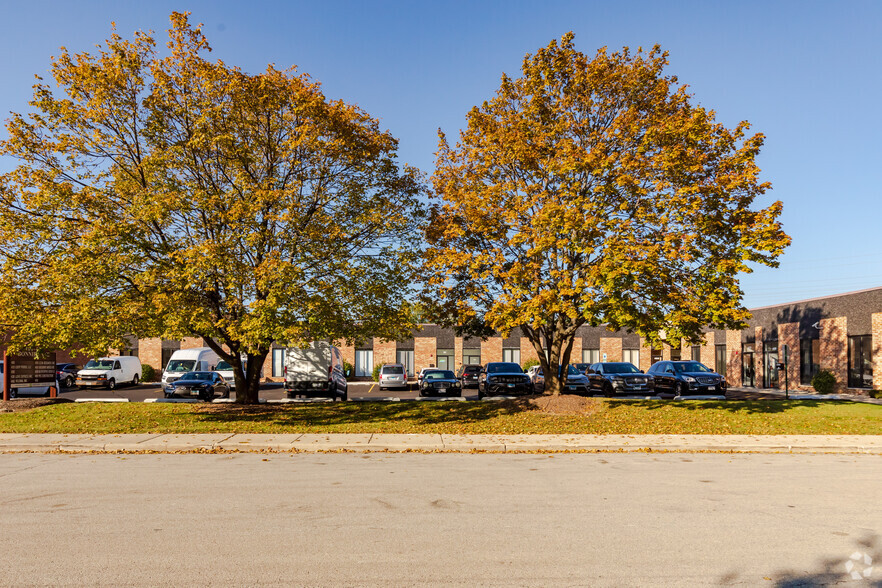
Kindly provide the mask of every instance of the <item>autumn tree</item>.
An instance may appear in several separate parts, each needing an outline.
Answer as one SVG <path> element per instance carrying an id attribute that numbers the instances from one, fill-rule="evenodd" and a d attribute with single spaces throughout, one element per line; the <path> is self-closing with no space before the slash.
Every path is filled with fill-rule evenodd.
<path id="1" fill-rule="evenodd" d="M 361 108 L 325 98 L 318 83 L 292 69 L 280 71 L 271 66 L 256 76 L 204 56 L 211 49 L 200 29 L 189 24 L 187 14 L 173 13 L 166 52 L 159 51 L 151 34 L 139 33 L 127 41 L 116 34 L 95 52 L 74 54 L 64 49 L 52 62 L 53 85 L 38 78 L 29 116 L 14 114 L 7 123 L 8 137 L 0 145 L 0 154 L 17 159 L 18 166 L 0 179 L 0 323 L 13 331 L 12 347 L 68 348 L 94 354 L 125 344 L 125 336 L 200 337 L 234 368 L 238 400 L 256 403 L 261 368 L 274 340 L 298 346 L 316 340 L 350 341 L 371 336 L 399 337 L 409 331 L 411 312 L 402 306 L 416 248 L 410 241 L 421 219 L 419 174 L 396 163 L 397 141 Z"/>
<path id="2" fill-rule="evenodd" d="M 750 271 L 749 262 L 773 266 L 789 240 L 779 225 L 781 202 L 754 211 L 751 204 L 770 187 L 758 179 L 757 155 L 763 143 L 762 134 L 748 135 L 747 121 L 729 129 L 715 121 L 715 113 L 698 105 L 676 77 L 664 73 L 669 57 L 657 47 L 647 52 L 599 50 L 592 60 L 574 48 L 572 33 L 524 58 L 521 78 L 504 76 L 495 97 L 468 112 L 467 125 L 454 147 L 442 135 L 432 184 L 438 196 L 427 231 L 426 275 L 432 276 L 425 293 L 447 322 L 467 334 L 507 333 L 518 326 L 534 346 L 545 374 L 547 390 L 556 395 L 561 389 L 557 366 L 569 364 L 575 332 L 583 324 L 634 331 L 650 341 L 698 341 L 703 326 L 738 329 L 748 315 L 741 302 L 738 273 Z"/>

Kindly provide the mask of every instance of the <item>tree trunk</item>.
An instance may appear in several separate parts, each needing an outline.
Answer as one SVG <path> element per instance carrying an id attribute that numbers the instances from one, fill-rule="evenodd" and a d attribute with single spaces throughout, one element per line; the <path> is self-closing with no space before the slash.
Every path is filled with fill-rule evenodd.
<path id="1" fill-rule="evenodd" d="M 253 354 L 246 354 L 246 364 L 243 369 L 240 361 L 235 371 L 236 383 L 236 402 L 239 404 L 259 404 L 260 373 L 269 350 Z"/>
<path id="2" fill-rule="evenodd" d="M 567 370 L 576 329 L 572 327 L 565 329 L 559 326 L 547 328 L 535 329 L 522 326 L 522 330 L 527 336 L 536 351 L 544 376 L 545 387 L 543 393 L 558 396 L 565 387 L 567 379 Z M 547 357 L 542 344 L 544 340 L 548 352 Z"/>

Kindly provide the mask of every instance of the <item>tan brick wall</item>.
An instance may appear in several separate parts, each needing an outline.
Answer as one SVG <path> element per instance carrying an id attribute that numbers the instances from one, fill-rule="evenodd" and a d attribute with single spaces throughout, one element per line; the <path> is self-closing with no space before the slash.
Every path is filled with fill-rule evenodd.
<path id="1" fill-rule="evenodd" d="M 601 337 L 599 346 L 600 357 L 600 361 L 617 362 L 622 361 L 622 338 L 605 338 Z M 604 353 L 608 354 L 606 360 L 604 360 Z"/>
<path id="2" fill-rule="evenodd" d="M 882 390 L 882 313 L 874 313 L 871 315 L 872 327 L 872 342 L 873 366 L 873 388 L 876 390 Z"/>
<path id="3" fill-rule="evenodd" d="M 190 349 L 204 347 L 206 346 L 202 337 L 186 337 L 181 339 L 181 344 L 180 349 Z"/>
<path id="4" fill-rule="evenodd" d="M 528 360 L 533 359 L 538 361 L 538 355 L 533 345 L 527 337 L 520 337 L 520 345 L 521 365 L 525 364 Z M 482 359 L 482 361 L 487 362 Z"/>
<path id="5" fill-rule="evenodd" d="M 848 355 L 847 344 L 847 317 L 834 317 L 836 318 L 823 319 L 819 320 L 820 334 L 820 368 L 832 371 L 837 380 L 836 392 L 844 391 L 847 385 L 847 359 Z"/>
<path id="6" fill-rule="evenodd" d="M 641 340 L 640 353 L 639 351 L 640 364 L 638 367 L 644 372 L 648 370 L 652 363 L 652 349 L 649 345 L 645 340 Z"/>
<path id="7" fill-rule="evenodd" d="M 503 338 L 499 337 L 491 337 L 486 340 L 481 340 L 481 360 L 484 365 L 490 362 L 498 362 L 502 361 Z M 524 360 L 522 356 L 521 360 L 523 364 Z"/>
<path id="8" fill-rule="evenodd" d="M 778 324 L 779 357 L 779 361 L 784 361 L 783 350 L 786 344 L 789 348 L 788 362 L 786 370 L 788 381 L 788 386 L 791 390 L 800 388 L 799 375 L 800 365 L 799 342 L 799 323 Z M 779 370 L 779 388 L 785 388 L 784 373 Z"/>
<path id="9" fill-rule="evenodd" d="M 382 366 L 382 365 L 396 362 L 396 341 L 382 341 L 375 337 L 373 342 L 374 364 Z"/>
<path id="10" fill-rule="evenodd" d="M 424 368 L 432 366 L 437 366 L 436 348 L 436 339 L 431 337 L 416 337 L 414 347 L 414 368 L 417 374 Z"/>
<path id="11" fill-rule="evenodd" d="M 663 361 L 667 361 L 671 360 L 671 347 L 665 344 L 662 344 L 662 359 Z"/>
<path id="12" fill-rule="evenodd" d="M 570 363 L 580 363 L 582 360 L 582 356 L 583 342 L 582 337 L 577 335 L 574 339 L 571 351 L 570 358 Z"/>
<path id="13" fill-rule="evenodd" d="M 354 345 L 346 345 L 345 343 L 341 343 L 336 345 L 340 350 L 343 360 L 354 366 L 355 362 L 355 349 Z"/>
<path id="14" fill-rule="evenodd" d="M 700 350 L 700 358 L 701 363 L 715 371 L 715 335 L 713 332 L 705 333 L 705 339 Z"/>
<path id="15" fill-rule="evenodd" d="M 454 371 L 458 370 L 462 365 L 463 361 L 463 337 L 455 337 L 454 342 Z"/>
<path id="16" fill-rule="evenodd" d="M 742 354 L 741 331 L 733 330 L 726 330 L 726 353 L 727 361 L 726 378 L 728 386 L 733 387 L 742 387 Z"/>
<path id="17" fill-rule="evenodd" d="M 142 365 L 146 363 L 158 371 L 162 369 L 162 342 L 160 338 L 139 339 L 139 346 L 138 355 Z"/>
<path id="18" fill-rule="evenodd" d="M 264 381 L 273 381 L 280 382 L 284 381 L 284 376 L 272 377 L 272 365 L 273 353 L 272 348 L 267 355 L 264 360 L 263 367 L 263 371 Z"/>

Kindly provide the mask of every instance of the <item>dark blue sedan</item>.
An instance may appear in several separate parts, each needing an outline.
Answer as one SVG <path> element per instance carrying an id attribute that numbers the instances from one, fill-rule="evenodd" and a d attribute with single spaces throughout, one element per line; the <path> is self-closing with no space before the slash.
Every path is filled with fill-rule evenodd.
<path id="1" fill-rule="evenodd" d="M 164 391 L 166 398 L 176 397 L 196 397 L 205 401 L 210 401 L 217 395 L 225 398 L 229 397 L 230 388 L 223 376 L 216 372 L 195 371 L 186 373 L 176 380 L 168 384 Z"/>

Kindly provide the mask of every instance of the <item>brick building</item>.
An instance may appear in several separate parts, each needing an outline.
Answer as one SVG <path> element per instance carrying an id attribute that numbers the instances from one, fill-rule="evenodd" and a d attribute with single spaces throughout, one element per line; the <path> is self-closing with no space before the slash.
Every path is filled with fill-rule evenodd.
<path id="1" fill-rule="evenodd" d="M 754 309 L 747 328 L 739 331 L 708 330 L 702 345 L 652 349 L 635 334 L 598 327 L 583 327 L 576 333 L 571 362 L 630 361 L 644 371 L 653 363 L 662 359 L 695 359 L 725 375 L 731 387 L 779 388 L 784 386 L 784 371 L 770 368 L 783 359 L 785 344 L 789 352 L 787 378 L 790 389 L 810 389 L 811 377 L 820 369 L 829 369 L 835 374 L 838 390 L 882 389 L 882 287 Z M 354 379 L 369 378 L 374 366 L 393 362 L 405 364 L 411 374 L 430 366 L 456 370 L 463 364 L 483 364 L 493 361 L 511 361 L 521 364 L 537 356 L 530 342 L 516 328 L 506 337 L 497 336 L 486 339 L 456 337 L 452 330 L 427 323 L 415 331 L 412 338 L 401 341 L 385 341 L 375 338 L 353 346 L 341 346 L 343 357 L 355 367 Z M 118 352 L 139 356 L 141 361 L 158 369 L 165 365 L 174 350 L 203 346 L 199 338 L 189 338 L 179 341 L 154 339 L 130 340 L 130 347 Z M 275 380 L 282 380 L 284 345 L 275 345 L 264 366 L 265 377 Z M 67 360 L 67 354 L 59 353 L 59 361 Z M 74 363 L 83 363 L 82 358 L 73 358 Z"/>

